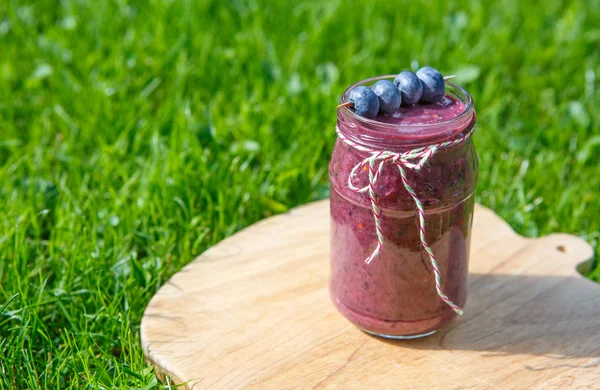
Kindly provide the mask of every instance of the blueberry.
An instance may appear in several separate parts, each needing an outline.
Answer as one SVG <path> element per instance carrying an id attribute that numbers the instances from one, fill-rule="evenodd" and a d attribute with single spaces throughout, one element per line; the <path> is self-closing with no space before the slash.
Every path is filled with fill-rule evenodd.
<path id="1" fill-rule="evenodd" d="M 394 83 L 397 87 L 401 93 L 402 103 L 407 104 L 415 104 L 420 100 L 423 93 L 423 85 L 420 79 L 412 72 L 408 71 L 404 71 L 399 73 L 394 80 Z"/>
<path id="2" fill-rule="evenodd" d="M 364 86 L 359 86 L 350 91 L 348 101 L 352 103 L 355 113 L 366 118 L 372 119 L 377 116 L 379 109 L 379 99 L 377 95 L 369 88 Z"/>
<path id="3" fill-rule="evenodd" d="M 391 81 L 387 80 L 380 80 L 374 84 L 371 89 L 378 96 L 380 105 L 379 109 L 380 113 L 389 114 L 393 114 L 399 108 L 402 101 L 402 98 L 398 89 Z"/>
<path id="4" fill-rule="evenodd" d="M 442 99 L 445 94 L 445 82 L 441 73 L 437 70 L 433 68 L 429 67 L 423 67 L 416 72 L 417 77 L 420 79 L 423 85 L 423 93 L 421 99 L 422 101 L 427 102 L 434 103 Z"/>

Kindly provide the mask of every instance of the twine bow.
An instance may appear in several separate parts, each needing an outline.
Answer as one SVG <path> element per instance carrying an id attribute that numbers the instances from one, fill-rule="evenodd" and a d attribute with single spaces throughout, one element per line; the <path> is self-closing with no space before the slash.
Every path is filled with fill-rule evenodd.
<path id="1" fill-rule="evenodd" d="M 418 148 L 401 153 L 372 149 L 359 144 L 349 139 L 336 127 L 337 135 L 343 142 L 357 150 L 368 153 L 368 157 L 356 164 L 351 171 L 348 177 L 348 187 L 355 192 L 360 193 L 368 192 L 374 219 L 376 233 L 378 240 L 377 245 L 372 253 L 366 260 L 367 265 L 381 253 L 384 242 L 384 237 L 381 225 L 382 214 L 376 199 L 375 186 L 386 163 L 393 164 L 398 168 L 404 187 L 414 201 L 418 214 L 420 243 L 427 253 L 434 272 L 436 290 L 441 299 L 457 313 L 462 316 L 463 311 L 459 306 L 452 302 L 448 296 L 443 292 L 441 285 L 441 274 L 433 252 L 426 240 L 425 231 L 425 213 L 424 208 L 415 191 L 408 182 L 405 170 L 419 171 L 436 152 L 440 149 L 456 145 L 465 141 L 471 136 L 473 128 L 460 137 L 453 140 Z M 353 184 L 353 179 L 356 175 L 358 170 L 364 166 L 368 166 L 369 184 L 363 187 L 358 187 Z"/>

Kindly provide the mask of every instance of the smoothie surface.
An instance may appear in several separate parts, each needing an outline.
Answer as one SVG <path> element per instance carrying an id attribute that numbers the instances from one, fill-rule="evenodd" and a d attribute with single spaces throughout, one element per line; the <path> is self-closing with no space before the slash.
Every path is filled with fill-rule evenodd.
<path id="1" fill-rule="evenodd" d="M 402 106 L 392 115 L 379 115 L 373 119 L 379 122 L 402 126 L 403 125 L 411 126 L 412 125 L 427 125 L 445 122 L 457 117 L 465 111 L 465 105 L 459 100 L 453 97 L 446 95 L 439 103 L 419 103 L 414 105 Z M 397 128 L 381 129 L 382 132 L 397 132 L 402 130 Z"/>

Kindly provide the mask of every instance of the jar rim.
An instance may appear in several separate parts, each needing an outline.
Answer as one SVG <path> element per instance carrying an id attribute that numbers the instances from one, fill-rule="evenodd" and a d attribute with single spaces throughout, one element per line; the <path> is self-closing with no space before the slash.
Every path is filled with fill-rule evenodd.
<path id="1" fill-rule="evenodd" d="M 343 110 L 349 114 L 353 119 L 366 124 L 370 124 L 385 128 L 429 128 L 446 126 L 454 122 L 458 122 L 472 113 L 473 109 L 473 100 L 470 94 L 462 87 L 449 81 L 445 81 L 445 83 L 460 92 L 464 97 L 464 102 L 461 98 L 461 102 L 465 105 L 465 110 L 455 117 L 444 121 L 428 124 L 415 124 L 393 123 L 386 123 L 360 116 L 348 107 L 341 107 L 340 110 Z M 343 93 L 340 99 L 340 104 L 347 103 L 350 91 L 356 87 L 381 80 L 390 79 L 394 79 L 397 75 L 385 75 L 381 76 L 376 76 L 362 80 L 348 87 Z"/>
<path id="2" fill-rule="evenodd" d="M 388 123 L 362 117 L 355 113 L 352 109 L 345 107 L 338 108 L 338 126 L 342 132 L 358 143 L 379 148 L 389 147 L 403 149 L 409 147 L 420 146 L 449 139 L 454 137 L 474 125 L 475 115 L 473 100 L 469 93 L 459 85 L 446 81 L 446 93 L 460 100 L 466 108 L 459 115 L 447 120 L 430 124 L 418 124 Z M 385 75 L 368 78 L 353 84 L 345 90 L 340 99 L 341 103 L 346 103 L 351 90 L 359 86 L 386 79 L 393 79 L 396 75 Z"/>

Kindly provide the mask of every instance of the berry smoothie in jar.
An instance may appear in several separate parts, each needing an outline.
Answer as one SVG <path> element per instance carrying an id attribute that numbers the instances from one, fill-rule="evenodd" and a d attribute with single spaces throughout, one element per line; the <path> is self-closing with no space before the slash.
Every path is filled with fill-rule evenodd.
<path id="1" fill-rule="evenodd" d="M 391 338 L 415 338 L 429 335 L 450 322 L 461 312 L 467 298 L 467 281 L 470 241 L 475 199 L 474 194 L 478 173 L 478 160 L 471 135 L 476 122 L 472 99 L 464 89 L 445 80 L 432 91 L 426 75 L 414 84 L 424 91 L 412 90 L 409 72 L 409 83 L 395 83 L 404 102 L 400 106 L 390 85 L 395 76 L 385 76 L 368 79 L 351 86 L 343 94 L 337 116 L 338 137 L 332 155 L 329 168 L 331 188 L 331 264 L 330 295 L 338 311 L 357 327 L 374 335 Z M 376 111 L 371 103 L 373 90 L 379 98 Z M 375 87 L 381 82 L 386 88 Z"/>

